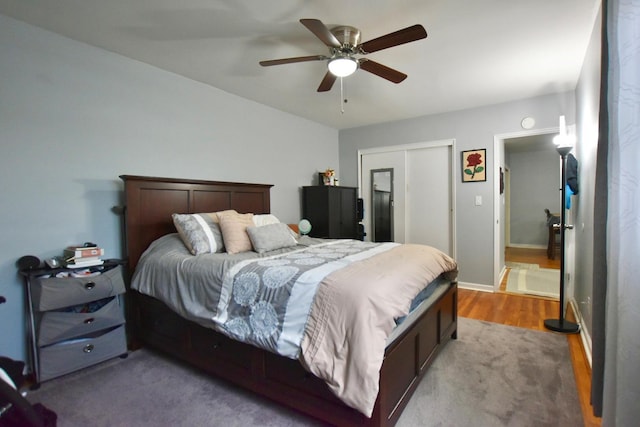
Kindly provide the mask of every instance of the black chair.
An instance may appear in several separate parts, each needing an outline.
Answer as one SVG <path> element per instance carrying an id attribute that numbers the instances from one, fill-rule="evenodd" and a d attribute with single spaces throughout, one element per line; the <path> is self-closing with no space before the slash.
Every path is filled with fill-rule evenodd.
<path id="1" fill-rule="evenodd" d="M 5 380 L 0 379 L 0 427 L 55 427 L 57 423 L 57 414 L 39 403 L 33 405 L 17 390 Z M 19 389 L 25 383 L 22 373 L 24 367 L 24 363 L 4 357 L 0 357 L 0 367 L 11 379 Z"/>
<path id="2" fill-rule="evenodd" d="M 546 224 L 548 228 L 548 240 L 547 253 L 548 259 L 555 259 L 556 249 L 559 244 L 557 238 L 560 234 L 560 219 L 559 215 L 550 213 L 549 209 L 544 209 L 546 216 Z"/>

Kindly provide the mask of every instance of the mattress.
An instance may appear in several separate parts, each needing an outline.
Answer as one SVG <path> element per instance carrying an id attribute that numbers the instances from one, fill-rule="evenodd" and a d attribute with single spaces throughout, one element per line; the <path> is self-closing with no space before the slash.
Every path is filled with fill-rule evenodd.
<path id="1" fill-rule="evenodd" d="M 326 244 L 328 240 L 306 237 L 300 240 L 297 246 L 264 253 L 246 252 L 236 254 L 218 253 L 194 256 L 187 249 L 176 232 L 162 237 L 153 242 L 141 258 L 132 281 L 132 288 L 142 293 L 153 297 L 161 301 L 183 317 L 196 322 L 206 327 L 225 333 L 212 319 L 216 313 L 209 306 L 217 305 L 221 297 L 222 284 L 226 275 L 240 264 L 259 259 L 271 259 L 280 255 L 299 251 L 304 248 L 317 247 Z M 409 314 L 396 319 L 397 326 L 387 340 L 387 345 L 391 344 L 405 330 L 445 291 L 450 281 L 440 276 L 425 287 L 414 299 L 411 305 Z"/>

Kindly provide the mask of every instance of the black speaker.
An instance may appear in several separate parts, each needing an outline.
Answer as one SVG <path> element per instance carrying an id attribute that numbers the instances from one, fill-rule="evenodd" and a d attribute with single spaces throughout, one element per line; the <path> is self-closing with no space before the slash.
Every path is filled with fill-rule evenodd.
<path id="1" fill-rule="evenodd" d="M 17 265 L 20 270 L 31 270 L 40 267 L 41 262 L 39 258 L 35 256 L 31 255 L 25 255 L 18 259 Z"/>
<path id="2" fill-rule="evenodd" d="M 357 219 L 358 221 L 362 221 L 364 216 L 364 205 L 363 200 L 362 198 L 358 198 L 357 201 L 357 206 L 356 211 Z"/>

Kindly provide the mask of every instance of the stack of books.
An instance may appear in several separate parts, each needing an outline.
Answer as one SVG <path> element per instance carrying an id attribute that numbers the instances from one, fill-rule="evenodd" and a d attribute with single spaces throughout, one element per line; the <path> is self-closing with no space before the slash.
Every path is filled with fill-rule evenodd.
<path id="1" fill-rule="evenodd" d="M 65 247 L 63 256 L 67 267 L 70 268 L 84 268 L 94 266 L 101 265 L 105 262 L 101 258 L 104 254 L 104 249 L 96 246 L 91 247 L 79 246 L 70 246 L 66 248 Z"/>

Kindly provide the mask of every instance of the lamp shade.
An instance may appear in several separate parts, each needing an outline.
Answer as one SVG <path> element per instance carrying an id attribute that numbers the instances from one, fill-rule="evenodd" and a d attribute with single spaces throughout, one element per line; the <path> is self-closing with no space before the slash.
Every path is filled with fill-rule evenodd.
<path id="1" fill-rule="evenodd" d="M 576 140 L 575 135 L 568 133 L 566 125 L 565 117 L 563 114 L 559 119 L 559 134 L 553 138 L 553 143 L 558 147 L 574 147 Z"/>
<path id="2" fill-rule="evenodd" d="M 354 73 L 357 69 L 358 65 L 357 61 L 353 58 L 347 57 L 339 57 L 329 61 L 328 65 L 329 71 L 333 74 L 338 77 L 345 77 L 350 75 Z"/>

